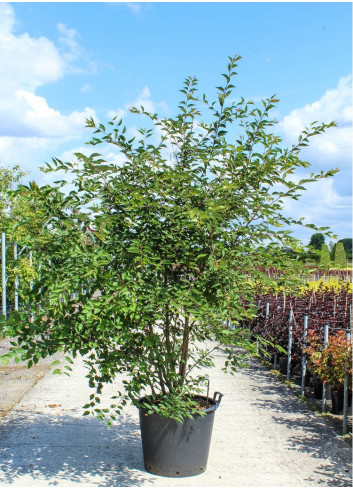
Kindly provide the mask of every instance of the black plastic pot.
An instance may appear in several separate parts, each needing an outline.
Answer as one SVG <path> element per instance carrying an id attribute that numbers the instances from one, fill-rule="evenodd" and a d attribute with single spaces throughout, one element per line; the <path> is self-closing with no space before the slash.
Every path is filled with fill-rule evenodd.
<path id="1" fill-rule="evenodd" d="M 208 398 L 209 407 L 205 410 L 206 416 L 196 414 L 180 423 L 173 419 L 163 417 L 157 414 L 148 415 L 147 410 L 143 408 L 139 408 L 141 435 L 145 467 L 147 471 L 157 475 L 169 477 L 182 477 L 198 475 L 206 470 L 215 411 L 218 407 L 222 397 L 219 392 L 215 392 L 213 399 Z M 144 402 L 146 398 L 142 398 L 138 402 Z M 205 399 L 205 396 L 196 396 Z"/>
<path id="2" fill-rule="evenodd" d="M 279 371 L 283 374 L 281 375 L 286 375 L 287 373 L 287 365 L 288 361 L 287 357 L 280 357 L 279 360 Z"/>
<path id="3" fill-rule="evenodd" d="M 315 399 L 322 399 L 323 387 L 323 385 L 320 379 L 314 377 L 313 379 L 313 383 L 314 395 Z"/>
<path id="4" fill-rule="evenodd" d="M 343 390 L 339 390 L 331 389 L 332 412 L 334 414 L 340 414 L 340 413 L 343 409 L 343 405 L 344 395 Z"/>

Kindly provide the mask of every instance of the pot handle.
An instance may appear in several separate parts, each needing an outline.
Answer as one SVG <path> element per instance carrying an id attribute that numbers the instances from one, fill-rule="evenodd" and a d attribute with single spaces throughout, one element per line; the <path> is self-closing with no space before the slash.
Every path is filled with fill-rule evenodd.
<path id="1" fill-rule="evenodd" d="M 217 391 L 215 392 L 214 393 L 213 399 L 215 400 L 215 401 L 217 405 L 219 405 L 223 396 L 224 395 Z M 218 394 L 218 398 L 217 396 Z"/>

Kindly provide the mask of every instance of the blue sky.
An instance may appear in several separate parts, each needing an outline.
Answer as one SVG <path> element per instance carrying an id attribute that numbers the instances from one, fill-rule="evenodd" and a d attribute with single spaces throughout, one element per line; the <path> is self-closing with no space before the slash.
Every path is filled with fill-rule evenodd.
<path id="1" fill-rule="evenodd" d="M 275 94 L 281 99 L 274 114 L 279 122 L 276 130 L 289 145 L 295 142 L 300 130 L 314 120 L 326 122 L 335 120 L 338 126 L 322 137 L 313 140 L 312 146 L 303 153 L 303 158 L 311 162 L 314 170 L 340 167 L 340 174 L 309 188 L 299 203 L 287 203 L 286 211 L 296 217 L 304 216 L 319 226 L 329 226 L 340 238 L 351 237 L 352 150 L 352 4 L 348 2 L 270 2 L 111 3 L 107 2 L 91 3 L 12 2 L 0 4 L 0 164 L 8 166 L 18 163 L 42 184 L 45 180 L 38 168 L 53 157 L 71 159 L 72 153 L 83 148 L 90 135 L 84 124 L 85 117 L 91 116 L 103 122 L 116 113 L 125 117 L 131 134 L 135 134 L 137 122 L 128 112 L 127 108 L 136 103 L 167 116 L 175 113 L 183 81 L 188 75 L 195 75 L 199 80 L 200 91 L 213 98 L 227 63 L 227 56 L 236 53 L 242 56 L 238 69 L 235 96 L 257 101 Z M 297 228 L 294 234 L 307 244 L 313 231 Z"/>

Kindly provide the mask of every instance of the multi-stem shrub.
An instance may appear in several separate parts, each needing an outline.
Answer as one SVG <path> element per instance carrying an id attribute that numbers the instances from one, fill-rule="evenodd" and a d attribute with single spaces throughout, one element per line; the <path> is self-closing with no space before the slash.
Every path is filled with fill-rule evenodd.
<path id="1" fill-rule="evenodd" d="M 315 123 L 300 134 L 297 142 L 288 149 L 273 131 L 272 111 L 278 101 L 274 95 L 257 106 L 231 94 L 239 56 L 231 57 L 214 101 L 199 95 L 196 77 L 188 77 L 182 89 L 182 99 L 174 116 L 163 118 L 140 107 L 131 109 L 132 113 L 145 118 L 146 127 L 139 130 L 138 137 L 129 139 L 123 121 L 116 118 L 104 125 L 88 118 L 87 125 L 93 132 L 90 146 L 109 145 L 102 153 L 76 154 L 74 161 L 64 162 L 56 159 L 46 167 L 48 171 L 69 172 L 70 187 L 64 192 L 66 181 L 39 188 L 33 185 L 26 189 L 28 198 L 39 203 L 45 214 L 40 235 L 48 241 L 32 240 L 33 255 L 42 269 L 31 290 L 23 291 L 31 308 L 10 318 L 25 359 L 32 363 L 61 349 L 72 355 L 82 354 L 87 366 L 90 385 L 96 389 L 86 409 L 102 417 L 107 413 L 97 406 L 104 385 L 122 374 L 124 390 L 111 407 L 117 413 L 127 400 L 136 403 L 142 394 L 150 393 L 150 408 L 165 416 L 181 417 L 189 413 L 191 397 L 205 385 L 203 369 L 210 367 L 215 349 L 223 349 L 226 353 L 224 369 L 234 371 L 241 361 L 236 345 L 251 348 L 246 332 L 237 325 L 254 314 L 254 306 L 244 307 L 244 301 L 253 302 L 252 289 L 247 280 L 249 272 L 256 278 L 260 276 L 259 268 L 271 266 L 281 269 L 283 285 L 292 277 L 300 275 L 300 267 L 283 250 L 298 244 L 287 227 L 303 225 L 303 221 L 286 215 L 285 202 L 300 197 L 307 184 L 333 175 L 336 171 L 310 173 L 298 181 L 297 175 L 311 165 L 299 157 L 301 149 L 307 146 L 311 136 L 316 136 L 335 124 Z M 225 326 L 227 318 L 237 326 L 233 331 Z M 106 160 L 103 154 L 110 155 L 115 150 L 114 158 Z"/>
<path id="2" fill-rule="evenodd" d="M 305 351 L 308 355 L 308 365 L 313 374 L 320 378 L 322 382 L 332 385 L 336 391 L 342 390 L 344 386 L 345 373 L 349 374 L 348 385 L 351 386 L 352 382 L 352 340 L 346 338 L 346 332 L 342 330 L 337 332 L 333 335 L 329 335 L 328 340 L 327 348 L 324 348 L 323 338 L 314 331 L 312 329 L 308 334 L 307 342 L 308 346 Z"/>

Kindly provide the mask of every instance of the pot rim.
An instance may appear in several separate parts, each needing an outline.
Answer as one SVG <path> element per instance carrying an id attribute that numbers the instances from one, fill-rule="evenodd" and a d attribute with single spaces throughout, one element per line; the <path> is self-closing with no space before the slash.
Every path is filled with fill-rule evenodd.
<path id="1" fill-rule="evenodd" d="M 217 401 L 216 399 L 209 397 L 201 395 L 195 394 L 195 395 L 191 397 L 196 398 L 208 399 L 208 403 L 212 405 L 201 411 L 204 413 L 209 413 L 214 411 L 218 408 L 220 403 L 220 399 Z M 136 401 L 136 406 L 139 410 L 146 411 L 147 411 L 147 409 L 143 407 L 139 406 L 140 403 L 145 401 L 150 396 L 143 396 Z M 197 413 L 192 413 L 193 416 L 197 416 L 199 414 Z M 156 414 L 158 413 L 154 413 L 152 414 Z"/>

